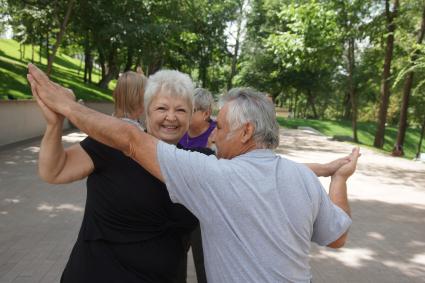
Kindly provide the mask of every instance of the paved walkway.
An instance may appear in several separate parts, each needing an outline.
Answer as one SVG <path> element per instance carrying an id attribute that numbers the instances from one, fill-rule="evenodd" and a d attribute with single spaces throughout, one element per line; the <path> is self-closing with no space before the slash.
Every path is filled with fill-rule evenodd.
<path id="1" fill-rule="evenodd" d="M 325 248 L 314 247 L 311 260 L 315 282 L 425 282 L 425 164 L 381 155 L 362 148 L 362 155 L 357 174 L 349 182 L 354 224 L 351 229 L 349 242 L 345 248 L 336 251 Z M 59 186 L 44 184 L 38 177 L 36 171 L 36 163 L 39 141 L 35 141 L 0 150 L 0 282 L 58 282 L 81 223 L 85 199 L 84 181 Z M 334 142 L 310 132 L 297 130 L 282 130 L 282 144 L 278 151 L 291 159 L 302 162 L 326 162 L 349 152 L 352 146 L 346 143 Z M 67 145 L 80 141 L 83 136 L 77 132 L 66 135 L 63 140 Z M 196 282 L 192 261 L 189 262 L 188 283 Z M 329 180 L 323 179 L 323 183 L 326 188 Z"/>

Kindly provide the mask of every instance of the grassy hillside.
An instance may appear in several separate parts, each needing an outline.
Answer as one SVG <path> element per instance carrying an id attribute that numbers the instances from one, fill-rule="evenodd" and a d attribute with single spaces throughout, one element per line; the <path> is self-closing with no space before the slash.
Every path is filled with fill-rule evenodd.
<path id="1" fill-rule="evenodd" d="M 347 121 L 326 121 L 314 120 L 292 119 L 287 119 L 282 117 L 278 117 L 278 121 L 281 126 L 292 128 L 296 128 L 300 126 L 306 126 L 311 127 L 319 131 L 325 135 L 332 137 L 337 136 L 342 137 L 351 137 L 352 135 L 351 122 Z M 361 144 L 367 146 L 372 147 L 376 130 L 376 124 L 368 122 L 358 122 L 358 137 Z M 405 156 L 406 158 L 410 159 L 414 158 L 420 138 L 420 129 L 408 129 L 406 133 L 404 148 Z M 397 128 L 393 127 L 386 127 L 385 142 L 383 150 L 387 153 L 391 153 L 397 136 Z M 425 152 L 425 143 L 422 143 L 421 152 Z"/>
<path id="2" fill-rule="evenodd" d="M 24 59 L 20 61 L 19 43 L 13 40 L 5 39 L 0 39 L 0 99 L 28 99 L 32 98 L 26 79 L 27 69 L 27 65 L 31 60 L 32 53 L 31 46 L 26 46 Z M 112 90 L 104 90 L 93 84 L 87 84 L 83 83 L 83 65 L 77 60 L 59 52 L 55 59 L 53 71 L 51 78 L 56 82 L 72 89 L 76 95 L 78 99 L 82 99 L 86 101 L 112 101 Z M 41 64 L 39 62 L 38 46 L 35 50 L 35 54 L 34 58 L 35 64 L 45 70 L 47 63 L 46 57 L 42 57 Z M 99 79 L 99 72 L 93 72 L 92 80 L 97 83 Z M 115 81 L 109 85 L 114 88 Z"/>

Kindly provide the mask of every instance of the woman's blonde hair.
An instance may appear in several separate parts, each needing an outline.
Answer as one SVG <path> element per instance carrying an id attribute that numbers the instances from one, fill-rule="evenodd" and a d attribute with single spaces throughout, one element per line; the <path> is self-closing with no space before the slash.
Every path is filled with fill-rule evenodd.
<path id="1" fill-rule="evenodd" d="M 116 117 L 127 117 L 131 115 L 143 107 L 144 97 L 145 88 L 147 83 L 147 78 L 143 75 L 132 71 L 128 71 L 121 74 L 119 78 L 115 90 L 113 91 L 114 103 L 115 101 L 114 109 Z"/>

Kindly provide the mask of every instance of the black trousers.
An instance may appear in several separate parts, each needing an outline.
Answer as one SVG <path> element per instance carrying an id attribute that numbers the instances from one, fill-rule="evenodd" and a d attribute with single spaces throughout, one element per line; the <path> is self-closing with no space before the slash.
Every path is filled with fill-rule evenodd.
<path id="1" fill-rule="evenodd" d="M 206 275 L 205 271 L 203 251 L 202 244 L 201 230 L 199 224 L 191 234 L 189 244 L 187 247 L 187 251 L 189 251 L 189 248 L 192 247 L 192 251 L 195 267 L 197 279 L 198 283 L 207 283 Z M 186 257 L 180 269 L 179 275 L 177 279 L 176 283 L 186 283 L 187 269 L 187 252 Z"/>

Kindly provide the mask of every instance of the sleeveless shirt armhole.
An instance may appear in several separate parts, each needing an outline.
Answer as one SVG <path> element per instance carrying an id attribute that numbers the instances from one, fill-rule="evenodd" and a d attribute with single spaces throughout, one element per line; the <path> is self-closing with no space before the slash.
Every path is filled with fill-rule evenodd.
<path id="1" fill-rule="evenodd" d="M 104 154 L 102 154 L 103 148 L 104 150 L 104 145 L 89 137 L 87 137 L 87 138 L 80 142 L 80 146 L 84 149 L 89 156 L 93 162 L 95 170 L 99 170 L 100 169 L 104 166 L 105 162 Z"/>

